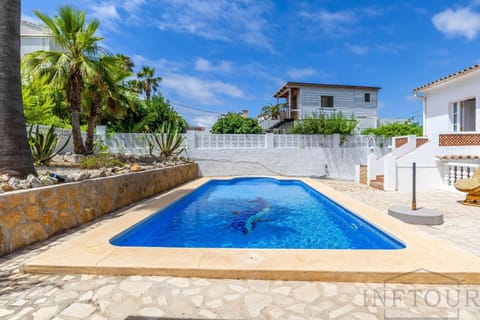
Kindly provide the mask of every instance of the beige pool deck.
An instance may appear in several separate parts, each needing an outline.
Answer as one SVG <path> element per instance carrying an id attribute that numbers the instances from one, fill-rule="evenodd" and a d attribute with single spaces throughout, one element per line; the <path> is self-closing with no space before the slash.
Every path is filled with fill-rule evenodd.
<path id="1" fill-rule="evenodd" d="M 406 244 L 406 249 L 390 250 L 293 250 L 263 249 L 212 249 L 121 247 L 110 245 L 109 239 L 207 182 L 210 178 L 201 178 L 128 209 L 121 216 L 113 217 L 102 225 L 39 254 L 23 264 L 22 270 L 29 273 L 50 273 L 116 275 L 146 275 L 237 279 L 296 280 L 308 280 L 342 282 L 451 283 L 455 281 L 464 284 L 480 284 L 480 258 L 453 245 L 423 232 L 417 227 L 408 225 L 389 216 L 376 208 L 363 203 L 329 187 L 318 180 L 307 178 L 297 178 Z M 230 179 L 222 176 L 214 179 Z"/>

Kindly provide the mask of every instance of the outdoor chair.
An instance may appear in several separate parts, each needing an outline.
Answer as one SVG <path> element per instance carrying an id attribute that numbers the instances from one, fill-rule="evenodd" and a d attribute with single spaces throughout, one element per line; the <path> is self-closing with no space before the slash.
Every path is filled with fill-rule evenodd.
<path id="1" fill-rule="evenodd" d="M 464 204 L 469 205 L 480 206 L 480 165 L 474 173 L 471 178 L 465 179 L 460 179 L 455 182 L 455 188 L 460 191 L 467 193 L 466 198 L 463 202 Z"/>

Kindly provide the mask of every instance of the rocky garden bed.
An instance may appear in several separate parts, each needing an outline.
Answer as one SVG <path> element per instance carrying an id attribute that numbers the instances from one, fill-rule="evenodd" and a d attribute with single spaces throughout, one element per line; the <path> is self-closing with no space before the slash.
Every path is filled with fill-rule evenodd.
<path id="1" fill-rule="evenodd" d="M 84 156 L 69 154 L 54 157 L 48 166 L 36 166 L 38 176 L 30 175 L 25 179 L 20 179 L 6 174 L 0 175 L 0 194 L 11 191 L 34 188 L 62 183 L 80 181 L 102 177 L 106 177 L 147 170 L 151 169 L 172 167 L 193 162 L 192 160 L 184 157 L 167 159 L 161 159 L 149 156 L 125 155 L 120 154 L 116 155 L 107 153 L 95 155 Z"/>

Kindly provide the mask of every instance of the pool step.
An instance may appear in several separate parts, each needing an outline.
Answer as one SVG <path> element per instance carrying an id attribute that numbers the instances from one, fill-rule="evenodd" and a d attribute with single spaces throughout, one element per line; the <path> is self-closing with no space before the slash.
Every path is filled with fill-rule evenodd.
<path id="1" fill-rule="evenodd" d="M 384 175 L 377 175 L 375 180 L 371 180 L 370 183 L 370 187 L 381 190 L 384 190 Z"/>

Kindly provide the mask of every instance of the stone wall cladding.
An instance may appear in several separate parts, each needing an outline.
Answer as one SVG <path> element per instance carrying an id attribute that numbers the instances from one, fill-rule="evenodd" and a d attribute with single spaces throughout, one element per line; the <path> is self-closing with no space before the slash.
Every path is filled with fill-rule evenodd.
<path id="1" fill-rule="evenodd" d="M 439 137 L 439 146 L 480 146 L 480 134 L 440 134 Z"/>
<path id="2" fill-rule="evenodd" d="M 368 166 L 366 165 L 360 165 L 360 184 L 368 185 Z"/>
<path id="3" fill-rule="evenodd" d="M 179 166 L 145 171 L 52 186 L 4 193 L 0 195 L 0 256 L 7 254 L 25 246 L 44 240 L 54 235 L 92 220 L 105 214 L 156 194 L 176 187 L 199 177 L 198 164 L 186 164 Z"/>

